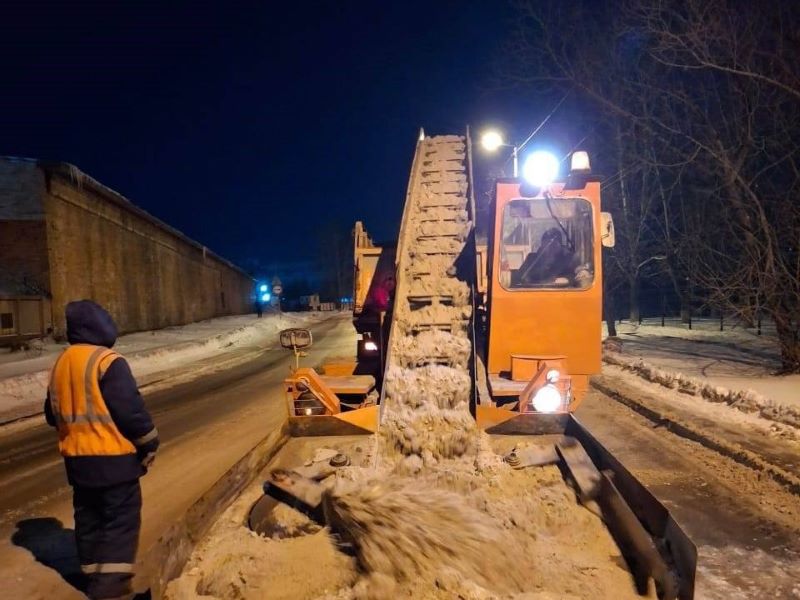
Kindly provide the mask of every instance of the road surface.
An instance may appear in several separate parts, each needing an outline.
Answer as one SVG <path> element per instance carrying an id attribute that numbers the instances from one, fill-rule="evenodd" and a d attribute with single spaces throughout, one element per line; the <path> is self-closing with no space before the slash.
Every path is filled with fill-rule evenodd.
<path id="1" fill-rule="evenodd" d="M 593 389 L 577 414 L 594 435 L 666 504 L 699 548 L 697 599 L 800 598 L 796 574 L 800 571 L 800 498 L 751 470 L 666 430 Z M 291 359 L 281 348 L 264 351 L 256 360 L 146 397 L 164 441 L 154 470 L 143 481 L 145 503 L 142 548 L 147 549 L 184 510 L 267 433 L 279 427 L 285 417 L 281 383 Z M 75 569 L 70 498 L 52 431 L 43 425 L 0 434 L 0 588 L 8 598 L 79 598 L 83 597 L 58 574 Z M 349 319 L 337 318 L 314 326 L 315 344 L 308 364 L 320 363 L 328 356 L 352 355 L 354 335 Z"/>
<path id="2" fill-rule="evenodd" d="M 596 390 L 592 390 L 577 412 L 577 417 L 614 456 L 618 458 L 672 513 L 698 548 L 698 573 L 695 599 L 701 600 L 759 600 L 763 598 L 800 598 L 800 543 L 797 538 L 800 531 L 800 499 L 768 478 L 715 452 L 672 433 Z"/>
<path id="3" fill-rule="evenodd" d="M 155 465 L 143 480 L 144 508 L 140 555 L 198 498 L 240 458 L 270 432 L 281 426 L 286 413 L 282 382 L 293 359 L 291 353 L 279 347 L 256 353 L 252 361 L 174 387 L 149 394 L 144 390 L 146 403 L 159 430 L 162 444 Z M 81 594 L 58 573 L 77 571 L 72 526 L 71 490 L 66 481 L 62 461 L 57 451 L 55 431 L 44 424 L 26 427 L 10 427 L 0 433 L 0 583 L 4 598 L 83 598 Z M 311 326 L 315 341 L 306 364 L 317 365 L 330 356 L 352 356 L 355 346 L 355 334 L 349 316 L 335 317 Z"/>

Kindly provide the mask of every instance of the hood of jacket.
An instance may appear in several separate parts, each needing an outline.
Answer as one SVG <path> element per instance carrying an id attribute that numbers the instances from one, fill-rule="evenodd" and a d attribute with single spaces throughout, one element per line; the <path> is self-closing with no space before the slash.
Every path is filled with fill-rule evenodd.
<path id="1" fill-rule="evenodd" d="M 91 300 L 81 300 L 68 303 L 66 309 L 67 338 L 70 344 L 89 344 L 111 348 L 117 340 L 117 328 L 111 316 L 102 306 Z"/>

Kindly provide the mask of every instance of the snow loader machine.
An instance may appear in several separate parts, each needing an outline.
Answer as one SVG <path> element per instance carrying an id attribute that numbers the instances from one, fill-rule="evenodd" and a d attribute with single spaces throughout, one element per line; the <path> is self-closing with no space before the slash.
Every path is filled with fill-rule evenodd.
<path id="1" fill-rule="evenodd" d="M 589 377 L 601 370 L 602 247 L 614 244 L 613 221 L 601 210 L 600 179 L 592 173 L 586 152 L 572 153 L 569 173 L 560 180 L 529 183 L 516 178 L 497 180 L 483 244 L 476 243 L 471 139 L 467 134 L 428 137 L 421 131 L 412 165 L 396 249 L 374 245 L 359 221 L 354 231 L 354 323 L 359 335 L 356 361 L 324 366 L 322 375 L 311 369 L 297 369 L 285 382 L 291 433 L 298 436 L 344 436 L 375 434 L 399 401 L 392 386 L 399 368 L 406 374 L 429 365 L 444 365 L 469 373 L 470 387 L 467 406 L 478 427 L 493 437 L 526 441 L 519 450 L 513 445 L 503 458 L 513 469 L 556 463 L 581 502 L 597 502 L 605 524 L 627 561 L 637 592 L 645 594 L 652 579 L 660 598 L 693 599 L 697 551 L 666 508 L 572 415 L 589 390 Z M 264 483 L 265 497 L 252 508 L 251 523 L 259 521 L 275 500 L 289 504 L 322 522 L 326 522 L 319 479 L 354 457 L 337 454 L 320 470 L 316 464 L 281 470 Z M 387 307 L 387 293 L 394 297 Z"/>

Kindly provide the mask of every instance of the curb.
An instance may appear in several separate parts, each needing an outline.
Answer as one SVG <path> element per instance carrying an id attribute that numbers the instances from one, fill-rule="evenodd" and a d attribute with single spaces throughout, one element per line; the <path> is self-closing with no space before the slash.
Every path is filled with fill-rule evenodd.
<path id="1" fill-rule="evenodd" d="M 732 443 L 713 437 L 685 423 L 680 422 L 674 418 L 655 408 L 647 406 L 643 403 L 593 378 L 590 383 L 593 388 L 614 400 L 626 406 L 656 424 L 679 436 L 698 443 L 707 448 L 740 464 L 756 471 L 764 473 L 792 494 L 800 496 L 800 478 L 769 462 L 757 454 Z"/>
<path id="2" fill-rule="evenodd" d="M 151 596 L 156 599 L 162 598 L 168 583 L 180 575 L 196 545 L 208 532 L 216 520 L 230 504 L 253 480 L 268 464 L 289 439 L 287 422 L 280 429 L 268 435 L 257 444 L 224 474 L 201 496 L 193 503 L 182 517 L 176 522 L 149 548 L 142 552 L 143 557 L 139 562 L 137 570 L 149 579 Z"/>

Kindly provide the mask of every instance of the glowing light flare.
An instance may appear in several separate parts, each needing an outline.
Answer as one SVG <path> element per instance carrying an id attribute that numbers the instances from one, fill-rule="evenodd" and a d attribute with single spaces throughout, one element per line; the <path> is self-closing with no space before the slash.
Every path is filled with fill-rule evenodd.
<path id="1" fill-rule="evenodd" d="M 549 152 L 543 151 L 536 151 L 527 157 L 523 166 L 522 173 L 525 180 L 532 185 L 539 187 L 543 187 L 548 185 L 554 181 L 558 174 L 559 168 L 559 161 L 554 155 Z"/>
<path id="2" fill-rule="evenodd" d="M 562 396 L 556 387 L 550 383 L 548 383 L 536 392 L 532 401 L 534 410 L 538 412 L 549 413 L 557 411 L 563 405 Z"/>
<path id="3" fill-rule="evenodd" d="M 262 284 L 259 289 L 260 292 L 264 293 L 268 291 L 268 288 L 266 284 Z"/>
<path id="4" fill-rule="evenodd" d="M 486 151 L 493 152 L 497 150 L 501 146 L 505 144 L 500 133 L 494 130 L 490 130 L 483 134 L 481 138 L 481 145 Z"/>
<path id="5" fill-rule="evenodd" d="M 262 302 L 269 302 L 271 299 L 271 294 L 267 293 L 263 293 L 265 294 L 262 294 L 261 299 Z"/>
<path id="6" fill-rule="evenodd" d="M 571 161 L 571 166 L 570 168 L 572 172 L 591 172 L 591 166 L 588 153 L 585 151 L 577 151 L 572 154 Z"/>
<path id="7" fill-rule="evenodd" d="M 373 341 L 366 341 L 364 345 L 364 350 L 373 352 L 378 350 L 377 344 Z"/>

